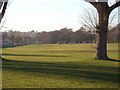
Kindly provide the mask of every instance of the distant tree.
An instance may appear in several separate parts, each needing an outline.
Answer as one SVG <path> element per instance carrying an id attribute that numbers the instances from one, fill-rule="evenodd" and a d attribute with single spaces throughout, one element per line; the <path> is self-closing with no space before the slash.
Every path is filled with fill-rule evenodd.
<path id="1" fill-rule="evenodd" d="M 2 45 L 5 46 L 7 42 L 8 36 L 7 32 L 2 32 Z"/>
<path id="2" fill-rule="evenodd" d="M 60 37 L 62 37 L 59 31 L 55 30 L 56 31 L 49 32 L 49 43 L 55 44 L 56 43 L 60 41 Z"/>
<path id="3" fill-rule="evenodd" d="M 98 2 L 95 0 L 84 0 L 86 1 L 93 5 L 96 9 L 98 12 L 98 19 L 99 21 L 97 27 L 96 26 L 97 32 L 96 30 L 97 36 L 97 47 L 96 51 L 97 49 L 96 56 L 95 58 L 98 59 L 104 59 L 109 60 L 109 58 L 107 54 L 107 39 L 108 25 L 110 13 L 113 12 L 111 11 L 120 6 L 120 1 L 118 0 L 116 1 L 118 2 L 116 2 L 111 6 L 108 5 L 108 0 L 98 0 Z"/>
<path id="4" fill-rule="evenodd" d="M 76 31 L 74 35 L 75 35 L 75 42 L 81 42 L 79 43 L 86 42 L 85 40 L 86 36 L 85 33 L 86 35 L 85 30 L 82 26 L 80 29 Z"/>
<path id="5" fill-rule="evenodd" d="M 73 33 L 72 30 L 72 29 L 63 28 L 59 30 L 59 36 L 60 34 L 59 39 L 59 41 L 62 43 L 66 43 L 71 42 L 71 34 Z"/>
<path id="6" fill-rule="evenodd" d="M 118 24 L 118 25 L 111 29 L 108 33 L 108 42 L 111 43 L 118 43 L 119 41 L 118 37 L 120 29 L 120 24 Z"/>

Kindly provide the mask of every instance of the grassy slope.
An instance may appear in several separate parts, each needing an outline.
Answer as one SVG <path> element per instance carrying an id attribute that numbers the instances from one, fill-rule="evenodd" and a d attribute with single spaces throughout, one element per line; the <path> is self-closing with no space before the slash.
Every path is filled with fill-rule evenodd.
<path id="1" fill-rule="evenodd" d="M 107 61 L 99 60 L 94 60 L 93 58 L 95 55 L 95 50 L 91 47 L 94 45 L 88 44 L 76 44 L 78 45 L 72 44 L 63 44 L 65 45 L 50 44 L 48 45 L 44 44 L 42 45 L 31 45 L 19 47 L 3 49 L 3 56 L 8 59 L 13 60 L 11 61 L 4 61 L 3 64 L 3 87 L 10 88 L 17 87 L 17 88 L 21 87 L 23 88 L 25 87 L 30 88 L 28 87 L 37 88 L 96 88 L 106 88 L 118 87 L 118 81 L 117 83 L 118 75 L 118 62 Z M 118 59 L 118 52 L 116 52 L 118 48 L 116 44 L 109 44 L 108 46 L 108 50 L 111 50 L 107 53 L 111 58 Z"/>

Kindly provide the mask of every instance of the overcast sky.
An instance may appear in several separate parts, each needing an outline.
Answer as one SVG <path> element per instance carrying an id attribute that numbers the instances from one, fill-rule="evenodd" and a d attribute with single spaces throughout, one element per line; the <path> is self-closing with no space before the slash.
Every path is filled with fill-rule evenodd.
<path id="1" fill-rule="evenodd" d="M 80 17 L 83 13 L 83 8 L 89 6 L 89 4 L 84 2 L 85 1 L 79 0 L 13 0 L 13 1 L 9 6 L 7 10 L 7 12 L 5 18 L 3 20 L 4 26 L 10 28 L 14 30 L 21 31 L 29 31 L 33 30 L 38 31 L 49 31 L 58 30 L 65 27 L 70 28 L 72 28 L 74 31 L 79 29 L 81 26 L 80 21 Z"/>

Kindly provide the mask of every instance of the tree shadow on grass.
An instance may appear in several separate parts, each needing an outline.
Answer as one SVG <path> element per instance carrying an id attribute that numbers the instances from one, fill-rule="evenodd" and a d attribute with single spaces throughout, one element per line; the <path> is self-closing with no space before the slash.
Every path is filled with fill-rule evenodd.
<path id="1" fill-rule="evenodd" d="M 109 58 L 108 61 L 120 62 L 120 60 L 113 59 Z"/>
<path id="2" fill-rule="evenodd" d="M 105 59 L 103 60 L 105 61 L 111 61 L 116 62 L 120 62 L 120 60 L 108 58 L 109 59 Z M 95 60 L 102 60 L 104 59 L 98 59 L 95 58 Z"/>
<path id="3" fill-rule="evenodd" d="M 7 60 L 3 60 L 3 71 L 4 69 L 21 71 L 30 72 L 45 73 L 49 74 L 62 75 L 72 76 L 77 78 L 78 77 L 92 79 L 99 80 L 103 80 L 107 81 L 114 82 L 118 83 L 118 68 L 116 67 L 112 67 L 98 66 L 82 65 L 78 65 L 80 66 L 73 64 L 63 64 L 57 63 L 59 64 L 53 63 L 41 62 L 37 62 L 21 61 Z"/>
<path id="4" fill-rule="evenodd" d="M 68 57 L 64 55 L 33 55 L 21 54 L 2 54 L 4 57 L 4 55 L 13 56 L 31 56 L 34 57 L 32 56 L 37 57 Z"/>

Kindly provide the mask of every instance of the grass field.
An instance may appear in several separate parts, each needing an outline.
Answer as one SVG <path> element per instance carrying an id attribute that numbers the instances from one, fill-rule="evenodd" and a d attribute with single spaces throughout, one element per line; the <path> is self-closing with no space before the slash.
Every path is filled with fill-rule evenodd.
<path id="1" fill-rule="evenodd" d="M 9 61 L 3 61 L 3 88 L 118 88 L 118 62 L 100 60 L 96 60 L 94 59 L 95 53 L 95 49 L 91 47 L 94 45 L 90 44 L 64 44 L 60 45 L 56 44 L 41 44 L 39 45 L 30 45 L 18 47 L 10 48 L 4 48 L 3 51 L 3 56 Z M 109 57 L 113 58 L 118 60 L 118 44 L 108 44 L 108 53 Z"/>

